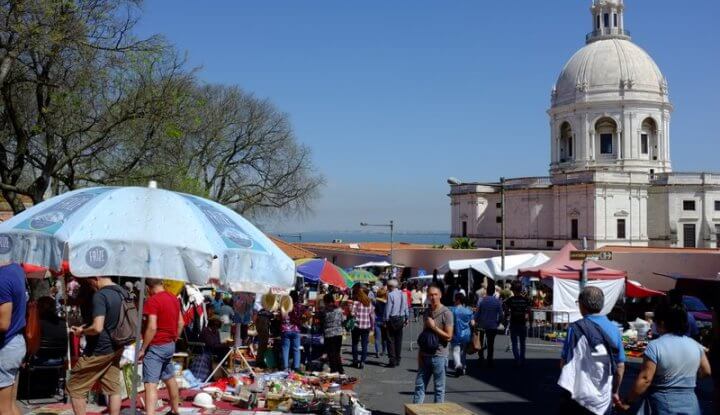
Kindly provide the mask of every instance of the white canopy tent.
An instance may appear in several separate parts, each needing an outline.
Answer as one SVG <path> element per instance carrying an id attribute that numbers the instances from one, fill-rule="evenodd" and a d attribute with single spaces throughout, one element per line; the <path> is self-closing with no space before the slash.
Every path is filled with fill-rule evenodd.
<path id="1" fill-rule="evenodd" d="M 373 261 L 354 266 L 354 268 L 363 268 L 378 267 L 382 268 L 389 267 L 393 265 L 386 261 L 372 262 Z"/>
<path id="2" fill-rule="evenodd" d="M 502 260 L 500 256 L 488 258 L 460 260 L 452 260 L 438 269 L 440 274 L 445 274 L 448 270 L 456 273 L 461 270 L 472 269 L 494 280 L 505 280 L 515 278 L 518 274 L 518 269 L 538 266 L 548 261 L 550 258 L 542 253 L 509 255 L 505 257 L 505 271 L 501 268 Z"/>

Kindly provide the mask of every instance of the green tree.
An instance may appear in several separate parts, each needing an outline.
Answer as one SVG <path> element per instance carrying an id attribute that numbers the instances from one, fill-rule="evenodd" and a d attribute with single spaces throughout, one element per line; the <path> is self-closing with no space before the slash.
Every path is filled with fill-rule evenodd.
<path id="1" fill-rule="evenodd" d="M 149 179 L 156 179 L 166 188 L 209 197 L 248 215 L 276 212 L 297 212 L 308 209 L 323 183 L 323 177 L 315 171 L 309 150 L 297 141 L 288 118 L 267 100 L 259 99 L 237 87 L 200 85 L 171 45 L 158 36 L 138 40 L 133 34 L 141 6 L 140 0 L 0 0 L 0 194 L 16 213 L 24 209 L 19 197 L 24 194 L 37 204 L 47 196 L 89 185 L 145 185 Z"/>
<path id="2" fill-rule="evenodd" d="M 187 113 L 181 128 L 181 139 L 172 142 L 165 156 L 178 171 L 173 177 L 192 178 L 201 193 L 246 215 L 262 215 L 278 211 L 295 212 L 306 210 L 324 182 L 323 176 L 316 172 L 312 162 L 310 150 L 297 141 L 287 115 L 281 112 L 268 100 L 260 99 L 236 86 L 210 85 L 194 88 L 192 111 Z M 180 185 L 170 177 L 167 186 L 175 189 Z"/>
<path id="3" fill-rule="evenodd" d="M 460 237 L 462 238 L 457 238 L 453 240 L 451 245 L 452 249 L 475 249 L 475 242 L 470 239 L 465 237 Z"/>
<path id="4" fill-rule="evenodd" d="M 35 204 L 42 201 L 47 194 L 74 188 L 85 183 L 104 181 L 103 171 L 113 171 L 101 160 L 111 160 L 123 167 L 114 171 L 131 169 L 140 162 L 147 150 L 144 141 L 137 147 L 122 139 L 141 122 L 150 123 L 160 118 L 167 102 L 174 97 L 174 91 L 167 85 L 175 85 L 178 77 L 187 76 L 180 71 L 181 64 L 172 56 L 172 49 L 159 37 L 138 40 L 131 34 L 137 19 L 139 2 L 116 0 L 31 0 L 27 1 L 3 1 L 0 12 L 0 191 L 15 212 L 23 210 L 18 195 L 28 195 Z M 122 157 L 117 157 L 118 152 L 125 152 Z"/>

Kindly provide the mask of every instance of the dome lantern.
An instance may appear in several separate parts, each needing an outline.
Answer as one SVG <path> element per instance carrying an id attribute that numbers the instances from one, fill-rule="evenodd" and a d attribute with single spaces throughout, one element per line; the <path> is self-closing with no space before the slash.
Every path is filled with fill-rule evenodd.
<path id="1" fill-rule="evenodd" d="M 594 42 L 598 40 L 614 38 L 628 40 L 630 39 L 630 33 L 624 29 L 624 0 L 594 0 L 591 9 L 593 30 L 586 36 L 586 43 Z"/>

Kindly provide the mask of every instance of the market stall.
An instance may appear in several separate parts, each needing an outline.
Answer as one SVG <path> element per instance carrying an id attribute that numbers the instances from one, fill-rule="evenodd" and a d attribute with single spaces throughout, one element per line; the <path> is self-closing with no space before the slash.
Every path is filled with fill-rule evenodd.
<path id="1" fill-rule="evenodd" d="M 576 301 L 579 295 L 582 270 L 582 261 L 570 259 L 570 252 L 578 249 L 568 242 L 556 255 L 553 259 L 537 267 L 522 268 L 518 269 L 518 275 L 540 278 L 544 284 L 552 287 L 553 293 L 552 311 L 556 313 L 566 313 L 568 321 L 561 321 L 565 323 L 574 322 L 582 317 Z M 605 267 L 593 261 L 587 261 L 587 270 L 588 286 L 595 286 L 601 289 L 605 296 L 605 303 L 601 313 L 608 314 L 622 295 L 625 287 L 626 272 Z M 558 314 L 559 319 L 563 314 Z"/>
<path id="2" fill-rule="evenodd" d="M 147 187 L 107 187 L 87 188 L 65 193 L 38 204 L 0 224 L 0 263 L 14 262 L 62 271 L 66 262 L 69 272 L 77 277 L 112 276 L 136 277 L 140 279 L 138 320 L 142 314 L 145 278 L 161 276 L 165 279 L 204 284 L 211 278 L 242 291 L 255 291 L 270 286 L 291 287 L 294 282 L 294 263 L 260 231 L 231 209 L 212 201 L 189 195 L 158 189 L 154 181 Z M 136 368 L 132 377 L 131 393 L 136 394 L 138 377 Z M 141 326 L 138 321 L 136 337 L 139 343 Z"/>

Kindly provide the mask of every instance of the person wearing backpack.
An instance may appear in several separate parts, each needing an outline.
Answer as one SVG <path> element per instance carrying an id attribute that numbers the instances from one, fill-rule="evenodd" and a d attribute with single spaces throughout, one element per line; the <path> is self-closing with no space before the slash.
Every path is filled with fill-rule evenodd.
<path id="1" fill-rule="evenodd" d="M 138 360 L 143 360 L 143 381 L 145 385 L 145 415 L 154 415 L 158 398 L 158 383 L 162 380 L 167 387 L 172 410 L 171 414 L 178 414 L 180 399 L 178 384 L 175 380 L 175 369 L 172 358 L 175 352 L 175 343 L 184 328 L 182 314 L 178 298 L 165 290 L 162 279 L 147 278 L 146 283 L 150 296 L 146 302 L 143 311 L 145 319 L 144 332 L 142 346 L 138 355 Z"/>
<path id="2" fill-rule="evenodd" d="M 442 293 L 438 286 L 432 285 L 428 290 L 428 300 L 430 304 L 425 317 L 425 328 L 418 338 L 418 372 L 416 377 L 413 404 L 420 404 L 424 402 L 425 392 L 432 375 L 434 379 L 434 403 L 444 403 L 446 372 L 448 357 L 448 345 L 453 336 L 454 326 L 453 315 L 451 311 L 441 303 Z"/>
<path id="3" fill-rule="evenodd" d="M 117 331 L 127 333 L 133 329 L 126 324 L 127 318 L 123 317 L 120 325 L 122 310 L 128 307 L 122 303 L 130 298 L 126 290 L 114 283 L 110 277 L 101 276 L 87 278 L 87 282 L 95 292 L 92 298 L 92 321 L 89 325 L 71 327 L 71 332 L 76 336 L 86 336 L 86 346 L 82 355 L 72 369 L 66 387 L 75 415 L 86 415 L 87 395 L 96 382 L 100 383 L 103 393 L 110 396 L 108 408 L 110 415 L 119 415 L 121 402 L 120 393 L 120 361 L 126 339 L 119 339 Z"/>

